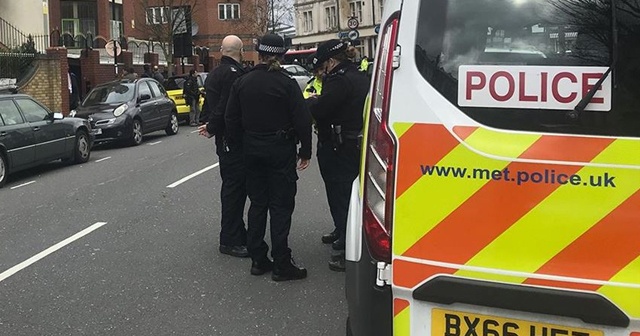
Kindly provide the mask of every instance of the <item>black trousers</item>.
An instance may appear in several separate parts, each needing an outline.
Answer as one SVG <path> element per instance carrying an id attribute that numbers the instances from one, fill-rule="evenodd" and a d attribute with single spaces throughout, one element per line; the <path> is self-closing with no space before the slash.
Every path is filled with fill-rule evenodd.
<path id="1" fill-rule="evenodd" d="M 335 149 L 332 143 L 319 140 L 318 145 L 317 153 L 320 170 L 325 186 L 329 207 L 335 228 L 340 234 L 340 238 L 346 238 L 346 227 L 351 191 L 354 179 L 358 176 L 360 161 L 360 149 L 358 145 L 358 140 L 345 140 L 345 143 Z"/>
<path id="2" fill-rule="evenodd" d="M 246 186 L 246 172 L 242 150 L 241 148 L 235 148 L 231 151 L 225 152 L 222 141 L 216 141 L 216 152 L 219 158 L 220 169 L 220 173 L 222 181 L 221 195 L 221 202 L 222 208 L 221 221 L 220 244 L 230 246 L 245 246 L 247 242 L 247 232 L 245 228 L 245 223 L 243 219 L 245 206 L 247 197 Z"/>
<path id="3" fill-rule="evenodd" d="M 295 197 L 297 190 L 296 182 L 298 178 L 296 170 L 297 153 L 295 142 L 275 135 L 266 136 L 245 134 L 243 143 L 247 173 L 247 192 L 251 202 L 248 215 L 248 236 L 247 247 L 252 260 L 259 261 L 266 259 L 269 248 L 268 244 L 264 241 L 267 223 L 267 213 L 270 219 L 270 232 L 272 248 L 271 255 L 276 266 L 288 262 L 291 257 L 291 251 L 288 245 L 288 240 L 291 224 L 291 219 L 295 204 Z"/>

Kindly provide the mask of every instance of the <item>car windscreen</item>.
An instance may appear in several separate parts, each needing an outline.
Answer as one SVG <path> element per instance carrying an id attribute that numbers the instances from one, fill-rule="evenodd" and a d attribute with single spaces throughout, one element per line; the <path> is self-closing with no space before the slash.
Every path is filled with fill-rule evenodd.
<path id="1" fill-rule="evenodd" d="M 135 91 L 135 83 L 114 83 L 112 84 L 104 85 L 94 88 L 85 99 L 82 106 L 89 106 L 99 104 L 110 104 L 127 102 L 133 99 Z"/>
<path id="2" fill-rule="evenodd" d="M 612 0 L 431 0 L 421 1 L 416 38 L 416 65 L 422 76 L 446 99 L 470 117 L 483 124 L 504 129 L 583 134 L 627 136 L 640 136 L 640 80 L 640 14 L 640 1 L 618 1 L 616 7 L 612 8 Z M 580 108 L 582 102 L 586 107 Z"/>

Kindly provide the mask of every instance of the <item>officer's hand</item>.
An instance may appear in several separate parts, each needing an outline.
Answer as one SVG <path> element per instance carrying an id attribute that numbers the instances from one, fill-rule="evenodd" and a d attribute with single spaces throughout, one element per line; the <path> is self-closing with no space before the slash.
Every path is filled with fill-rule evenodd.
<path id="1" fill-rule="evenodd" d="M 298 158 L 297 170 L 300 171 L 304 170 L 308 167 L 310 163 L 310 159 L 308 159 Z"/>
<path id="2" fill-rule="evenodd" d="M 204 136 L 211 139 L 212 135 L 208 133 L 206 126 L 206 124 L 198 127 L 199 136 L 200 135 Z"/>

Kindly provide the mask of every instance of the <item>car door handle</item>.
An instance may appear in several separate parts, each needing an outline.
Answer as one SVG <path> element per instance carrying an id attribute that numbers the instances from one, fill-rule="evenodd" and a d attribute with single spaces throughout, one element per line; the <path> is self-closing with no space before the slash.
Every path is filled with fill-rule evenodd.
<path id="1" fill-rule="evenodd" d="M 7 135 L 7 132 L 3 132 L 5 131 L 1 132 L 0 133 L 0 137 L 3 137 Z"/>
<path id="2" fill-rule="evenodd" d="M 33 131 L 39 131 L 40 129 L 40 127 L 36 126 L 34 128 L 33 126 Z"/>

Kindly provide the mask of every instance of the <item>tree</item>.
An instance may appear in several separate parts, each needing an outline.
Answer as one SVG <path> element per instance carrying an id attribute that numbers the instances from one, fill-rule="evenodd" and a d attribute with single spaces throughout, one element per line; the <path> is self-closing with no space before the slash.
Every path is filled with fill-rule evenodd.
<path id="1" fill-rule="evenodd" d="M 199 0 L 136 0 L 136 13 L 144 13 L 144 23 L 139 26 L 139 30 L 149 36 L 153 41 L 158 43 L 170 67 L 172 67 L 173 62 L 173 41 L 174 35 L 183 33 L 189 30 L 186 18 L 196 11 L 198 6 Z M 172 68 L 168 70 L 172 72 Z"/>
<path id="2" fill-rule="evenodd" d="M 273 32 L 279 27 L 292 24 L 293 20 L 293 9 L 292 0 L 255 0 L 250 4 L 246 2 L 241 19 L 233 23 L 235 27 L 240 30 L 253 32 L 257 35 L 262 35 L 268 32 Z"/>

